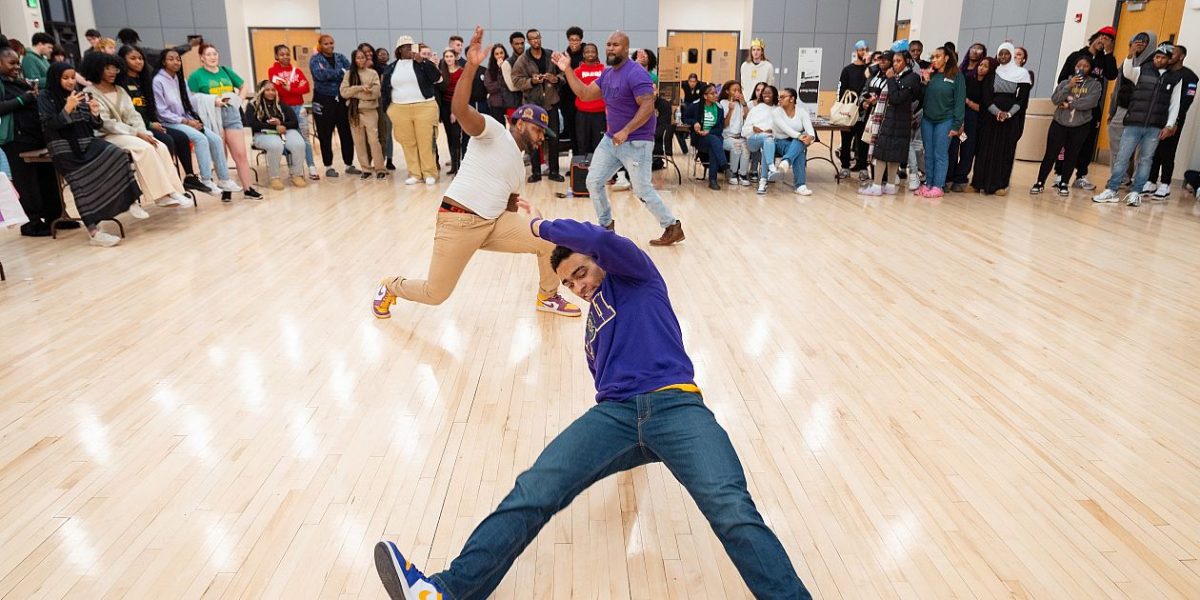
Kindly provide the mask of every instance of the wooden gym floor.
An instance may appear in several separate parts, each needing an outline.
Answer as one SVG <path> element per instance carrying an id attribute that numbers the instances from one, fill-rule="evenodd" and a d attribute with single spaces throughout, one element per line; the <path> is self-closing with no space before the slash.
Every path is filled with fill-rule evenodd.
<path id="1" fill-rule="evenodd" d="M 536 273 L 532 257 L 479 253 L 450 300 L 438 308 L 400 304 L 389 322 L 372 319 L 368 306 L 380 275 L 425 273 L 440 190 L 344 178 L 228 205 L 203 197 L 201 211 L 150 208 L 150 221 L 127 221 L 128 238 L 116 249 L 90 248 L 78 230 L 55 240 L 0 235 L 0 253 L 10 280 L 0 285 L 0 582 L 2 598 L 381 598 L 370 549 L 381 538 L 393 539 L 429 572 L 441 569 L 549 440 L 593 402 L 582 349 L 583 322 L 534 312 Z M 1180 190 L 1166 203 L 1094 206 L 1087 195 L 1027 197 L 1034 167 L 1019 164 L 1010 198 L 950 195 L 939 204 L 905 195 L 864 200 L 815 162 L 809 179 L 817 194 L 802 200 L 775 186 L 766 198 L 744 189 L 710 192 L 701 183 L 665 184 L 665 197 L 683 219 L 687 242 L 649 250 L 667 279 L 707 401 L 728 430 L 746 466 L 753 495 L 816 598 L 1199 598 L 1200 588 L 1200 203 Z M 749 594 L 694 504 L 660 465 L 609 477 L 557 517 L 517 562 L 495 597 L 582 598 L 739 598 Z M 614 194 L 618 229 L 642 245 L 661 231 L 629 192 Z M 553 198 L 554 185 L 546 181 L 527 192 L 549 215 L 593 219 L 590 201 Z"/>

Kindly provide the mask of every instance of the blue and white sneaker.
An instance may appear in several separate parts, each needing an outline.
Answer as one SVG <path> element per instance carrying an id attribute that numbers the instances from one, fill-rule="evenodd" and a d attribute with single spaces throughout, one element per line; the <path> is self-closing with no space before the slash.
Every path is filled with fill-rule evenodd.
<path id="1" fill-rule="evenodd" d="M 392 600 L 442 600 L 443 594 L 441 589 L 403 556 L 395 544 L 389 541 L 380 541 L 375 545 L 374 552 L 375 565 L 382 583 Z"/>

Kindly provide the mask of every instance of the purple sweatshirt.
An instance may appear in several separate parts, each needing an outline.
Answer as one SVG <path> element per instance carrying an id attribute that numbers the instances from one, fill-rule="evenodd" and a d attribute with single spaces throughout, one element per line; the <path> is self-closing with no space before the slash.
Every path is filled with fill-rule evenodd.
<path id="1" fill-rule="evenodd" d="M 694 369 L 684 347 L 680 326 L 672 307 L 665 282 L 649 256 L 629 240 L 594 224 L 561 219 L 542 221 L 539 237 L 591 257 L 607 274 L 591 300 L 585 332 L 585 348 L 589 366 L 595 381 L 597 402 L 620 401 L 665 387 L 680 384 L 694 384 Z"/>

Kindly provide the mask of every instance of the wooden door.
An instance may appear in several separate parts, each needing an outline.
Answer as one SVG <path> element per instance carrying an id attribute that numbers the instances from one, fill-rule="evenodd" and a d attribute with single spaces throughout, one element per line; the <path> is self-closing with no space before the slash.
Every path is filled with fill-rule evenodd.
<path id="1" fill-rule="evenodd" d="M 681 80 L 686 80 L 693 72 L 702 80 L 707 81 L 702 74 L 704 50 L 704 32 L 669 32 L 666 46 L 679 49 L 681 53 L 680 68 Z"/>
<path id="2" fill-rule="evenodd" d="M 309 69 L 309 60 L 316 45 L 319 34 L 319 29 L 251 28 L 250 35 L 253 70 L 252 77 L 256 88 L 258 82 L 266 79 L 270 68 L 274 63 L 274 47 L 281 44 L 290 46 L 293 57 L 293 64 L 299 68 L 311 82 L 312 78 Z M 307 104 L 311 99 L 311 92 L 304 97 Z M 247 79 L 251 78 L 248 74 Z"/>
<path id="3" fill-rule="evenodd" d="M 1114 53 L 1118 63 L 1118 69 L 1127 56 L 1129 43 L 1136 34 L 1143 31 L 1153 31 L 1158 35 L 1157 43 L 1177 41 L 1185 3 L 1185 0 L 1157 0 L 1148 2 L 1134 3 L 1121 0 L 1117 29 L 1117 37 L 1114 47 Z M 1116 82 L 1110 82 L 1108 91 L 1102 125 L 1097 146 L 1102 156 L 1109 149 L 1108 122 L 1108 107 L 1115 99 L 1112 93 Z M 1057 77 L 1057 72 L 1048 76 Z"/>
<path id="4" fill-rule="evenodd" d="M 705 32 L 703 36 L 704 47 L 703 66 L 703 80 L 721 85 L 726 81 L 738 78 L 739 33 L 734 31 L 725 31 L 723 32 Z"/>

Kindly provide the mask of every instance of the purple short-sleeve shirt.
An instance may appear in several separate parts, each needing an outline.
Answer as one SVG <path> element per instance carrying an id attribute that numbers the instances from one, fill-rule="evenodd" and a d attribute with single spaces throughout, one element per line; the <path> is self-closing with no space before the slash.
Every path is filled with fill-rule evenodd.
<path id="1" fill-rule="evenodd" d="M 654 93 L 654 85 L 649 73 L 638 64 L 631 60 L 626 60 L 619 68 L 607 67 L 595 83 L 601 88 L 606 108 L 607 132 L 609 136 L 625 127 L 633 118 L 638 110 L 637 97 Z M 656 122 L 655 114 L 651 112 L 651 117 L 640 127 L 628 136 L 629 141 L 654 141 Z"/>

